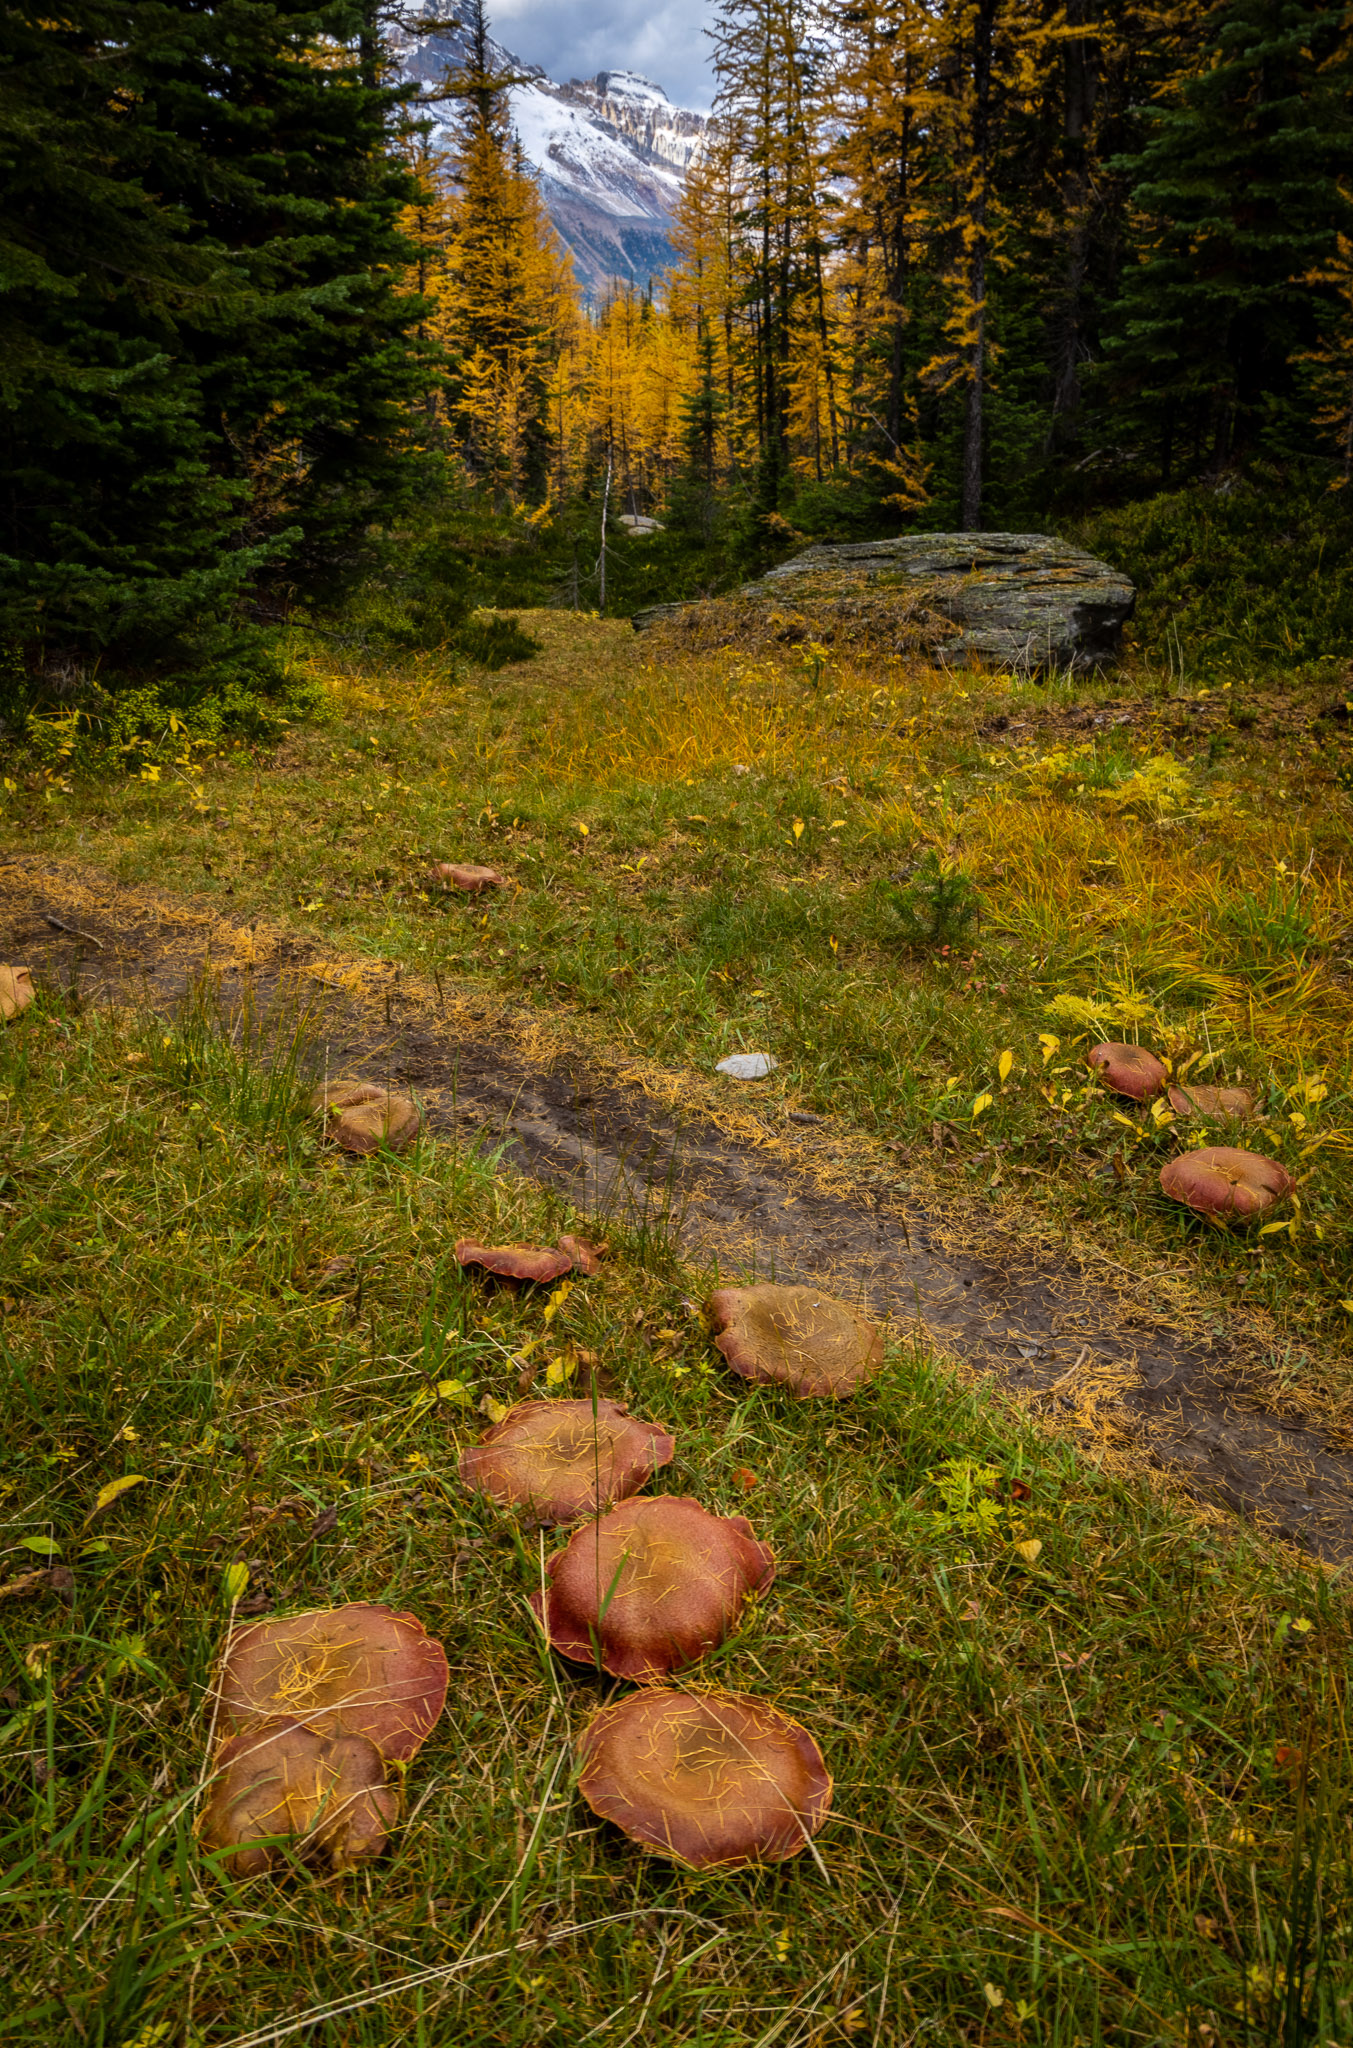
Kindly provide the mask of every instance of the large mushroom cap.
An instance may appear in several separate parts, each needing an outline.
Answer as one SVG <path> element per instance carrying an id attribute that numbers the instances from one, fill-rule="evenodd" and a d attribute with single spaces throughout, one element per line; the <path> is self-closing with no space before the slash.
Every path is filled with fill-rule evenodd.
<path id="1" fill-rule="evenodd" d="M 1161 1091 L 1168 1079 L 1167 1069 L 1156 1056 L 1140 1046 L 1109 1041 L 1096 1046 L 1086 1054 L 1087 1063 L 1108 1088 L 1137 1101 L 1149 1101 Z"/>
<path id="2" fill-rule="evenodd" d="M 232 1731 L 264 1717 L 288 1717 L 325 1736 L 360 1735 L 372 1741 L 384 1758 L 405 1763 L 415 1755 L 443 1710 L 448 1682 L 446 1653 L 414 1617 L 377 1604 L 353 1603 L 345 1606 L 262 1620 L 233 1632 L 226 1648 L 217 1685 L 223 1713 Z"/>
<path id="3" fill-rule="evenodd" d="M 1242 1118 L 1252 1115 L 1256 1105 L 1256 1096 L 1251 1089 L 1240 1086 L 1230 1087 L 1190 1082 L 1170 1086 L 1168 1099 L 1176 1114 L 1208 1116 L 1218 1115 Z"/>
<path id="4" fill-rule="evenodd" d="M 28 1007 L 34 999 L 35 992 L 31 971 L 27 966 L 11 966 L 0 963 L 0 1021 L 8 1021 Z"/>
<path id="5" fill-rule="evenodd" d="M 515 1407 L 485 1438 L 461 1455 L 461 1480 L 503 1505 L 523 1509 L 543 1523 L 566 1523 L 599 1511 L 637 1492 L 658 1468 L 670 1462 L 674 1452 L 673 1438 L 653 1425 L 631 1417 L 623 1405 L 599 1398 L 594 1406 L 591 1400 L 529 1402 Z"/>
<path id="6" fill-rule="evenodd" d="M 1166 1165 L 1159 1178 L 1163 1192 L 1171 1198 L 1186 1204 L 1200 1213 L 1227 1219 L 1245 1220 L 1262 1214 L 1295 1190 L 1295 1180 L 1281 1164 L 1240 1148 L 1209 1147 L 1182 1155 Z"/>
<path id="7" fill-rule="evenodd" d="M 629 1696 L 595 1715 L 580 1740 L 580 1789 L 592 1810 L 647 1848 L 699 1869 L 783 1860 L 800 1852 L 822 1825 L 830 1806 L 832 1782 L 817 1744 L 803 1728 L 776 1709 L 746 1696 L 720 1693 L 700 1694 L 654 1689 Z"/>
<path id="8" fill-rule="evenodd" d="M 429 872 L 428 880 L 433 886 L 453 887 L 469 893 L 477 893 L 486 889 L 510 886 L 508 878 L 487 866 L 472 864 L 436 862 Z"/>
<path id="9" fill-rule="evenodd" d="M 396 1151 L 404 1149 L 417 1134 L 422 1122 L 419 1110 L 412 1099 L 371 1083 L 347 1082 L 323 1085 L 312 1096 L 312 1108 L 324 1118 L 326 1137 L 351 1153 L 361 1155 L 376 1151 L 383 1143 Z"/>
<path id="10" fill-rule="evenodd" d="M 532 1594 L 532 1605 L 544 1623 L 552 1646 L 567 1658 L 600 1666 L 613 1675 L 650 1683 L 691 1664 L 724 1641 L 736 1625 L 749 1594 L 766 1591 L 774 1579 L 774 1558 L 743 1517 L 718 1518 L 690 1498 L 660 1496 L 628 1501 L 575 1532 L 567 1546 L 547 1561 L 548 1595 Z"/>
<path id="11" fill-rule="evenodd" d="M 873 1372 L 884 1357 L 882 1339 L 876 1326 L 847 1306 L 811 1287 L 762 1284 L 749 1287 L 719 1289 L 710 1296 L 706 1309 L 718 1331 L 716 1345 L 734 1371 L 750 1381 L 781 1383 L 800 1396 L 843 1396 L 854 1392 Z"/>
<path id="12" fill-rule="evenodd" d="M 474 1240 L 457 1240 L 454 1249 L 455 1257 L 462 1267 L 477 1265 L 498 1276 L 547 1284 L 573 1269 L 574 1261 L 571 1252 L 555 1248 L 532 1247 L 519 1245 L 485 1246 Z"/>
<path id="13" fill-rule="evenodd" d="M 284 1858 L 284 1848 L 270 1838 L 291 1837 L 302 1855 L 325 1858 L 338 1871 L 379 1855 L 399 1814 L 398 1793 L 386 1785 L 384 1762 L 375 1744 L 360 1734 L 323 1733 L 285 1715 L 262 1719 L 224 1741 L 214 1760 L 211 1790 L 200 1824 L 200 1838 L 209 1850 L 227 1850 L 235 1876 L 256 1876 Z"/>

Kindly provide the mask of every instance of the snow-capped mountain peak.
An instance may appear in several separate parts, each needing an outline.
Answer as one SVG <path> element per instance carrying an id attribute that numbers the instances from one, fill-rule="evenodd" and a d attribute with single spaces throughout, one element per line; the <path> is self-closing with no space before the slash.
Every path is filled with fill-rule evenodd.
<path id="1" fill-rule="evenodd" d="M 673 106 L 660 85 L 629 70 L 604 71 L 589 79 L 559 84 L 494 41 L 489 60 L 504 75 L 521 80 L 508 89 L 513 125 L 555 227 L 570 252 L 584 290 L 590 296 L 601 295 L 615 278 L 645 284 L 672 263 L 670 225 L 687 169 L 707 129 L 707 116 Z M 433 99 L 443 133 L 455 116 L 451 101 L 434 102 L 437 89 L 446 76 L 465 66 L 465 48 L 459 28 L 450 20 L 430 34 L 404 37 L 400 51 L 403 68 Z"/>

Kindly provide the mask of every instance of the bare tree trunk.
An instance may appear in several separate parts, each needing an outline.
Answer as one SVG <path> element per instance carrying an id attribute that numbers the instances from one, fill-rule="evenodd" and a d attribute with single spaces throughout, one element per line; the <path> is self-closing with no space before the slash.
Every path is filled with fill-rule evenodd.
<path id="1" fill-rule="evenodd" d="M 604 617 L 606 605 L 606 545 L 608 510 L 613 466 L 613 437 L 608 433 L 608 458 L 602 505 L 600 547 L 598 560 L 599 612 Z"/>

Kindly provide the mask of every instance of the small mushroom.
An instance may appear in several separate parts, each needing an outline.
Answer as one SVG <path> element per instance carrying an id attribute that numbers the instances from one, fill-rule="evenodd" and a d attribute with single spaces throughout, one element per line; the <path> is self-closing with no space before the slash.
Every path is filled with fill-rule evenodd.
<path id="1" fill-rule="evenodd" d="M 457 1240 L 454 1249 L 455 1257 L 462 1267 L 479 1266 L 498 1276 L 544 1284 L 554 1280 L 573 1269 L 574 1259 L 568 1250 L 517 1245 L 485 1246 L 473 1240 Z"/>
<path id="2" fill-rule="evenodd" d="M 569 1659 L 600 1666 L 612 1675 L 649 1683 L 694 1663 L 725 1640 L 735 1627 L 749 1594 L 766 1592 L 774 1580 L 774 1558 L 743 1517 L 717 1518 L 691 1498 L 662 1496 L 628 1501 L 575 1532 L 566 1547 L 547 1560 L 548 1589 L 532 1594 L 532 1604 L 554 1648 Z"/>
<path id="3" fill-rule="evenodd" d="M 234 1876 L 257 1876 L 284 1859 L 287 1850 L 274 1837 L 294 1838 L 297 1851 L 309 1860 L 325 1860 L 338 1872 L 379 1855 L 399 1814 L 399 1792 L 386 1783 L 385 1765 L 377 1745 L 361 1734 L 325 1733 L 287 1716 L 269 1716 L 228 1737 L 215 1755 L 210 1795 L 200 1822 L 200 1838 L 207 1850 L 226 1850 Z"/>
<path id="4" fill-rule="evenodd" d="M 323 1085 L 312 1096 L 312 1108 L 324 1118 L 326 1137 L 346 1151 L 360 1155 L 369 1154 L 384 1145 L 398 1152 L 411 1143 L 421 1127 L 421 1114 L 412 1099 L 371 1083 L 347 1082 Z"/>
<path id="5" fill-rule="evenodd" d="M 1170 1086 L 1168 1098 L 1171 1106 L 1179 1115 L 1220 1116 L 1246 1118 L 1253 1114 L 1256 1104 L 1255 1092 L 1243 1086 L 1230 1087 L 1191 1082 Z"/>
<path id="6" fill-rule="evenodd" d="M 559 1249 L 569 1255 L 574 1269 L 587 1277 L 594 1276 L 600 1268 L 601 1261 L 609 1248 L 606 1243 L 596 1243 L 567 1234 L 560 1237 L 558 1241 Z"/>
<path id="7" fill-rule="evenodd" d="M 26 966 L 12 966 L 0 964 L 0 1019 L 7 1022 L 27 1008 L 34 999 L 35 993 L 31 970 Z"/>
<path id="8" fill-rule="evenodd" d="M 442 862 L 436 862 L 431 869 L 426 880 L 431 886 L 452 887 L 470 893 L 477 893 L 487 889 L 511 886 L 508 878 L 488 866 Z"/>
<path id="9" fill-rule="evenodd" d="M 503 1505 L 525 1511 L 542 1524 L 563 1524 L 600 1511 L 637 1492 L 674 1454 L 674 1439 L 656 1426 L 631 1417 L 623 1405 L 602 1400 L 534 1401 L 517 1406 L 478 1444 L 463 1452 L 459 1472 L 466 1485 Z"/>
<path id="10" fill-rule="evenodd" d="M 360 1735 L 373 1742 L 384 1759 L 405 1763 L 415 1755 L 443 1710 L 449 1680 L 444 1650 L 414 1617 L 375 1603 L 358 1603 L 259 1621 L 231 1634 L 223 1659 L 217 1687 L 226 1725 L 237 1732 L 262 1719 L 282 1717 L 299 1722 L 319 1736 Z"/>
<path id="11" fill-rule="evenodd" d="M 1149 1101 L 1161 1091 L 1168 1079 L 1167 1069 L 1156 1056 L 1140 1046 L 1109 1041 L 1096 1046 L 1086 1054 L 1087 1063 L 1107 1087 L 1120 1094 L 1141 1102 Z"/>
<path id="12" fill-rule="evenodd" d="M 751 1381 L 782 1384 L 800 1396 L 843 1396 L 854 1392 L 874 1371 L 884 1356 L 881 1336 L 875 1325 L 844 1304 L 807 1286 L 785 1286 L 766 1283 L 744 1288 L 720 1288 L 707 1300 L 706 1309 L 718 1332 L 716 1346 L 736 1373 Z"/>
<path id="13" fill-rule="evenodd" d="M 818 1746 L 804 1728 L 773 1707 L 742 1694 L 682 1692 L 658 1688 L 630 1695 L 596 1714 L 581 1736 L 579 1789 L 595 1813 L 612 1822 L 643 1847 L 699 1869 L 779 1861 L 801 1852 L 822 1826 L 831 1804 L 832 1782 Z"/>
<path id="14" fill-rule="evenodd" d="M 1163 1193 L 1200 1213 L 1228 1220 L 1246 1220 L 1261 1215 L 1295 1190 L 1295 1180 L 1281 1164 L 1240 1148 L 1210 1147 L 1183 1154 L 1168 1163 L 1159 1175 Z"/>

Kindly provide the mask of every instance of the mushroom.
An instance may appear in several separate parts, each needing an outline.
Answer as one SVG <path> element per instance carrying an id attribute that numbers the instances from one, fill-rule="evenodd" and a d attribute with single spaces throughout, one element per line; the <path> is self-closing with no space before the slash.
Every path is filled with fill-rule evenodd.
<path id="1" fill-rule="evenodd" d="M 569 1255 L 574 1269 L 587 1277 L 594 1276 L 599 1269 L 601 1261 L 610 1247 L 604 1243 L 596 1243 L 567 1234 L 560 1237 L 558 1241 L 559 1249 Z"/>
<path id="2" fill-rule="evenodd" d="M 432 867 L 426 879 L 432 886 L 453 887 L 469 893 L 477 893 L 486 889 L 510 886 L 508 878 L 489 867 L 471 864 L 436 862 Z"/>
<path id="3" fill-rule="evenodd" d="M 359 1735 L 373 1742 L 383 1759 L 406 1763 L 415 1755 L 443 1710 L 449 1680 L 444 1650 L 414 1617 L 379 1604 L 359 1603 L 258 1621 L 230 1635 L 216 1685 L 227 1727 L 235 1733 L 260 1720 L 279 1717 L 295 1720 L 319 1736 Z"/>
<path id="4" fill-rule="evenodd" d="M 1179 1115 L 1248 1117 L 1253 1114 L 1256 1104 L 1256 1095 L 1247 1087 L 1230 1087 L 1191 1082 L 1170 1086 L 1168 1098 L 1171 1106 Z"/>
<path id="5" fill-rule="evenodd" d="M 736 1625 L 749 1594 L 765 1592 L 774 1580 L 774 1558 L 743 1517 L 717 1518 L 691 1498 L 662 1496 L 628 1501 L 577 1530 L 567 1545 L 547 1561 L 548 1587 L 530 1599 L 553 1647 L 566 1657 L 599 1666 L 613 1676 L 649 1683 L 690 1665 L 723 1642 Z"/>
<path id="6" fill-rule="evenodd" d="M 1141 1046 L 1109 1041 L 1096 1046 L 1086 1054 L 1086 1061 L 1107 1087 L 1134 1100 L 1145 1102 L 1157 1095 L 1167 1082 L 1168 1072 L 1162 1061 Z"/>
<path id="7" fill-rule="evenodd" d="M 830 1807 L 832 1783 L 819 1748 L 807 1731 L 775 1708 L 742 1694 L 685 1692 L 656 1688 L 631 1695 L 597 1713 L 581 1736 L 579 1789 L 592 1809 L 644 1847 L 698 1869 L 779 1861 L 801 1852 L 820 1829 Z"/>
<path id="8" fill-rule="evenodd" d="M 455 1257 L 462 1267 L 477 1265 L 498 1276 L 544 1284 L 554 1280 L 573 1269 L 574 1262 L 571 1253 L 565 1250 L 517 1245 L 485 1246 L 473 1240 L 465 1239 L 456 1242 L 454 1249 Z"/>
<path id="9" fill-rule="evenodd" d="M 419 1109 L 411 1099 L 371 1083 L 350 1082 L 323 1085 L 312 1097 L 312 1108 L 325 1119 L 325 1136 L 345 1150 L 358 1155 L 374 1152 L 384 1144 L 397 1151 L 405 1148 L 417 1134 L 422 1124 Z"/>
<path id="10" fill-rule="evenodd" d="M 884 1357 L 882 1339 L 876 1326 L 847 1306 L 811 1287 L 762 1284 L 749 1287 L 719 1289 L 711 1295 L 705 1307 L 718 1332 L 716 1346 L 734 1371 L 749 1381 L 781 1383 L 798 1395 L 840 1397 L 854 1392 L 875 1370 Z"/>
<path id="11" fill-rule="evenodd" d="M 1226 1147 L 1208 1147 L 1181 1155 L 1167 1164 L 1159 1176 L 1163 1193 L 1200 1213 L 1228 1220 L 1246 1220 L 1263 1214 L 1279 1200 L 1293 1193 L 1296 1182 L 1281 1164 L 1246 1150 Z"/>
<path id="12" fill-rule="evenodd" d="M 35 993 L 31 970 L 26 966 L 16 967 L 0 964 L 0 1019 L 7 1022 L 27 1008 L 34 999 Z"/>
<path id="13" fill-rule="evenodd" d="M 227 1851 L 233 1874 L 241 1878 L 260 1874 L 284 1859 L 286 1850 L 274 1837 L 295 1837 L 299 1853 L 311 1860 L 325 1859 L 338 1872 L 379 1855 L 400 1812 L 399 1791 L 386 1784 L 385 1764 L 376 1744 L 361 1734 L 325 1733 L 287 1716 L 272 1716 L 253 1723 L 224 1741 L 214 1761 L 211 1791 L 200 1822 L 200 1837 L 206 1849 Z"/>
<path id="14" fill-rule="evenodd" d="M 624 1406 L 602 1398 L 592 1400 L 534 1401 L 514 1407 L 479 1444 L 467 1449 L 460 1459 L 460 1476 L 466 1485 L 505 1506 L 522 1509 L 543 1524 L 563 1524 L 600 1511 L 638 1491 L 674 1454 L 674 1438 L 655 1426 L 631 1417 Z"/>

